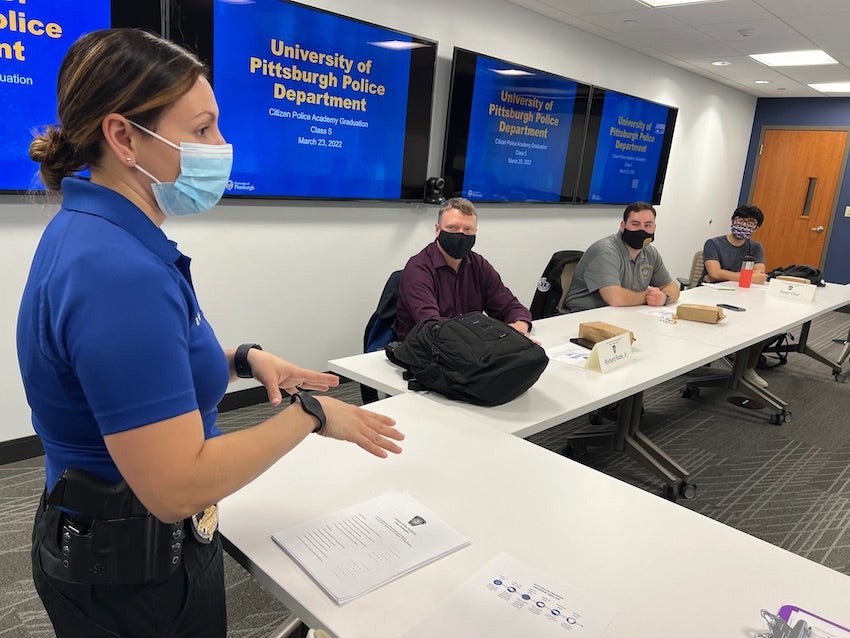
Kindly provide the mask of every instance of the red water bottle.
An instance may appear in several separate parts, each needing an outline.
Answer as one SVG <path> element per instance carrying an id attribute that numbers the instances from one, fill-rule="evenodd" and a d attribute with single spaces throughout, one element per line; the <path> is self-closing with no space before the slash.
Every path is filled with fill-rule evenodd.
<path id="1" fill-rule="evenodd" d="M 751 284 L 754 265 L 753 257 L 749 256 L 745 256 L 742 262 L 739 279 L 739 288 L 749 288 Z"/>

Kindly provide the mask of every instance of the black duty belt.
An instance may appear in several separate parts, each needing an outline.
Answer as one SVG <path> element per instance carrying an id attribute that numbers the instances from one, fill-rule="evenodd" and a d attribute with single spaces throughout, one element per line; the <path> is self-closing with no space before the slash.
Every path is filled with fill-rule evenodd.
<path id="1" fill-rule="evenodd" d="M 63 581 L 80 584 L 119 585 L 139 585 L 164 579 L 176 571 L 182 561 L 182 551 L 186 536 L 186 519 L 173 523 L 163 523 L 148 511 L 125 482 L 109 483 L 87 472 L 76 469 L 66 469 L 45 500 L 48 530 L 53 531 L 39 549 L 42 565 L 48 575 Z M 211 542 L 215 529 L 208 515 L 202 534 L 192 534 L 200 542 Z M 197 532 L 197 524 L 193 521 L 192 530 Z M 192 519 L 204 521 L 201 514 Z"/>

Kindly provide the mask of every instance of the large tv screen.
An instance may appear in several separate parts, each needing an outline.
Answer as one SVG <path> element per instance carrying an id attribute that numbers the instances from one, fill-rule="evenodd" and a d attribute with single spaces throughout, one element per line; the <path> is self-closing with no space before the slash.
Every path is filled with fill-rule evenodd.
<path id="1" fill-rule="evenodd" d="M 220 109 L 220 127 L 225 138 L 235 146 L 232 178 L 224 196 L 339 199 L 422 200 L 426 178 L 436 52 L 436 42 L 285 0 L 257 0 L 253 2 L 178 0 L 172 37 L 185 43 L 211 62 L 214 89 Z"/>
<path id="2" fill-rule="evenodd" d="M 677 109 L 658 103 L 594 86 L 592 96 L 578 195 L 580 201 L 593 204 L 625 204 L 636 201 L 646 201 L 655 204 L 660 203 L 677 113 Z"/>
<path id="3" fill-rule="evenodd" d="M 87 32 L 113 26 L 134 26 L 160 32 L 160 0 L 141 0 L 132 4 L 118 0 L 86 0 L 84 11 L 79 3 L 62 0 L 18 0 L 3 2 L 0 11 L 0 117 L 0 191 L 15 192 L 44 189 L 37 176 L 38 166 L 29 159 L 28 151 L 34 130 L 57 123 L 56 104 L 56 86 L 59 67 L 67 50 L 76 39 Z"/>
<path id="4" fill-rule="evenodd" d="M 454 48 L 450 100 L 443 158 L 443 175 L 448 193 L 484 202 L 574 202 L 590 87 L 572 80 L 535 69 L 461 49 Z"/>

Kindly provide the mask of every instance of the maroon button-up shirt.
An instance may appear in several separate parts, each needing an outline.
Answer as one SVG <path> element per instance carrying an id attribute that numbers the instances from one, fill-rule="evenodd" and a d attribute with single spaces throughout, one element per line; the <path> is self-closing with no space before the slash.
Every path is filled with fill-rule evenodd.
<path id="1" fill-rule="evenodd" d="M 481 311 L 506 323 L 524 321 L 531 325 L 531 314 L 503 283 L 499 275 L 490 263 L 478 253 L 472 252 L 462 260 L 457 272 L 447 264 L 435 240 L 408 261 L 401 276 L 395 326 L 398 339 L 402 341 L 416 323 L 425 319 L 444 320 L 470 312 Z"/>

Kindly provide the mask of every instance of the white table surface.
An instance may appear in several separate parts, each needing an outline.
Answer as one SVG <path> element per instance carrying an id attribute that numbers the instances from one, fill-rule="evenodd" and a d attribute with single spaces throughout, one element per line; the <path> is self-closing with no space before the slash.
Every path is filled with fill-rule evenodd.
<path id="1" fill-rule="evenodd" d="M 725 303 L 745 308 L 744 312 L 724 310 L 726 317 L 717 324 L 708 324 L 690 321 L 679 321 L 673 325 L 655 321 L 651 328 L 660 334 L 696 342 L 720 345 L 724 350 L 724 355 L 795 327 L 820 315 L 850 303 L 850 286 L 829 284 L 823 288 L 818 288 L 814 302 L 794 301 L 768 295 L 766 285 L 754 285 L 748 289 L 720 290 L 703 286 L 683 292 L 679 303 L 693 303 L 707 305 Z M 636 309 L 616 309 L 627 313 Z"/>
<path id="2" fill-rule="evenodd" d="M 791 603 L 844 625 L 850 625 L 850 578 L 481 423 L 448 407 L 411 392 L 371 404 L 370 408 L 396 418 L 406 436 L 401 456 L 378 459 L 348 444 L 312 436 L 255 481 L 221 502 L 221 531 L 238 550 L 234 554 L 265 587 L 310 626 L 323 628 L 339 638 L 396 638 L 430 612 L 463 581 L 501 551 L 574 586 L 598 602 L 612 606 L 617 614 L 604 634 L 605 638 L 742 638 L 767 629 L 758 613 L 762 607 L 774 612 Z M 343 606 L 336 605 L 270 538 L 270 534 L 371 498 L 389 490 L 405 490 L 473 541 L 471 545 Z"/>
<path id="3" fill-rule="evenodd" d="M 819 288 L 814 302 L 789 301 L 767 296 L 767 286 L 754 285 L 750 289 L 720 290 L 702 287 L 683 292 L 680 302 L 705 304 L 728 303 L 746 308 L 745 312 L 725 311 L 727 317 L 716 325 L 683 320 L 670 324 L 661 321 L 648 306 L 624 307 L 607 307 L 540 320 L 534 323 L 533 335 L 547 348 L 560 345 L 577 336 L 579 322 L 603 321 L 632 330 L 637 339 L 633 344 L 634 358 L 629 365 L 604 374 L 552 360 L 535 385 L 521 396 L 502 406 L 482 407 L 450 400 L 432 392 L 421 393 L 439 403 L 455 407 L 461 414 L 472 416 L 502 431 L 526 437 L 644 390 L 791 328 L 850 302 L 850 285 L 829 284 L 824 288 Z M 401 368 L 389 362 L 383 351 L 330 360 L 328 365 L 330 370 L 390 395 L 396 395 L 407 391 Z"/>
<path id="4" fill-rule="evenodd" d="M 501 431 L 527 437 L 668 380 L 720 357 L 722 351 L 716 344 L 687 342 L 641 327 L 631 328 L 637 338 L 633 345 L 633 360 L 627 365 L 604 374 L 551 359 L 546 369 L 533 387 L 515 399 L 501 406 L 485 407 L 450 400 L 434 392 L 420 393 L 440 404 L 454 407 L 460 415 L 471 416 Z M 329 369 L 391 395 L 407 392 L 407 382 L 403 380 L 401 368 L 389 362 L 383 351 L 329 361 Z M 607 308 L 561 316 L 535 322 L 534 334 L 546 348 L 564 344 L 578 335 L 578 323 L 605 319 Z M 657 317 L 640 317 L 642 323 L 661 323 Z M 620 327 L 632 327 L 621 323 Z"/>

